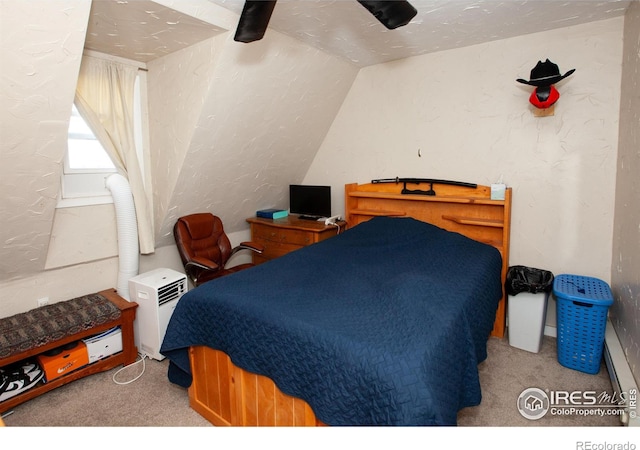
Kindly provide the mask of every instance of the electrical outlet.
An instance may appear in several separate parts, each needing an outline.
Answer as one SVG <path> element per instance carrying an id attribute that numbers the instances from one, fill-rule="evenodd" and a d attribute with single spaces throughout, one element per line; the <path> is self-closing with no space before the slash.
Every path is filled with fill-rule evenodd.
<path id="1" fill-rule="evenodd" d="M 49 304 L 49 297 L 42 297 L 44 298 L 39 298 L 37 301 L 37 306 L 39 307 L 44 306 L 48 304 Z"/>

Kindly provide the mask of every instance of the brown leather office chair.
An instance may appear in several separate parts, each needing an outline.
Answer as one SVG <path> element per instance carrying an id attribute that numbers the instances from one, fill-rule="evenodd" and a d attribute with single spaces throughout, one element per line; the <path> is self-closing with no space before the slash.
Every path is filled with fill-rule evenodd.
<path id="1" fill-rule="evenodd" d="M 177 247 L 187 275 L 196 287 L 197 286 L 216 278 L 254 266 L 252 263 L 240 264 L 227 268 L 226 265 L 231 256 L 237 252 L 244 249 L 262 253 L 263 247 L 250 241 L 244 242 L 232 249 L 230 242 L 224 231 L 222 222 L 220 218 L 210 213 L 196 213 L 179 218 L 174 227 L 174 235 Z"/>

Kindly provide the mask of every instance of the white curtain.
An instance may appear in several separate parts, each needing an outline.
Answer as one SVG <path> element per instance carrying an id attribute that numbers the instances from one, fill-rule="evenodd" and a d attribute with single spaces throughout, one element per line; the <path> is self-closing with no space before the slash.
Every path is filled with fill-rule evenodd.
<path id="1" fill-rule="evenodd" d="M 75 103 L 77 108 L 107 152 L 118 170 L 129 182 L 134 200 L 138 229 L 140 252 L 144 254 L 154 253 L 154 237 L 152 216 L 141 170 L 136 151 L 134 140 L 133 110 L 134 88 L 137 72 L 137 68 L 128 65 L 89 56 L 83 56 L 76 92 Z"/>

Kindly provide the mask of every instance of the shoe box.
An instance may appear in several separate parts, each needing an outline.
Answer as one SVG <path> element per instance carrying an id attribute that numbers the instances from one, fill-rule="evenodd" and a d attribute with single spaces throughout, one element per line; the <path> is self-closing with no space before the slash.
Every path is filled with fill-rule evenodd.
<path id="1" fill-rule="evenodd" d="M 90 364 L 111 355 L 123 351 L 122 334 L 120 327 L 115 327 L 100 334 L 83 340 L 87 348 L 88 358 Z"/>
<path id="2" fill-rule="evenodd" d="M 41 354 L 37 356 L 38 363 L 44 371 L 46 381 L 48 382 L 67 374 L 88 364 L 89 362 L 87 347 L 85 343 L 80 340 Z"/>

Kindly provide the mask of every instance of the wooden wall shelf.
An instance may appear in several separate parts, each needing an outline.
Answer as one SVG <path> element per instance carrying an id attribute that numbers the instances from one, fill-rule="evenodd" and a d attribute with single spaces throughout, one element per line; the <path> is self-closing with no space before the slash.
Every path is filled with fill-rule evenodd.
<path id="1" fill-rule="evenodd" d="M 380 216 L 406 216 L 406 213 L 402 211 L 377 210 L 368 210 L 356 209 L 351 211 L 352 215 L 353 214 L 364 216 L 373 216 L 371 217 Z"/>
<path id="2" fill-rule="evenodd" d="M 472 218 L 455 216 L 447 215 L 443 215 L 442 218 L 448 220 L 461 224 L 466 225 L 472 225 L 479 226 L 492 227 L 503 228 L 504 224 L 502 220 L 498 219 L 494 219 Z"/>

